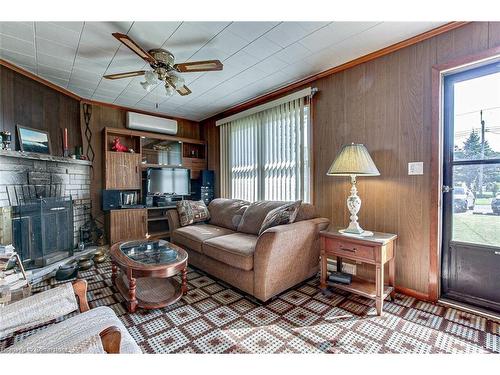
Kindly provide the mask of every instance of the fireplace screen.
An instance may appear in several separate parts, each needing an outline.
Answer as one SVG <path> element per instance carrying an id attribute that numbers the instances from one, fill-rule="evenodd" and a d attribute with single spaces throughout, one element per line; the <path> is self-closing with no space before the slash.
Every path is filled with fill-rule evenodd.
<path id="1" fill-rule="evenodd" d="M 39 199 L 32 201 L 26 202 L 21 205 L 13 207 L 12 226 L 13 238 L 14 246 L 21 258 L 25 267 L 29 269 L 45 266 L 73 255 L 74 246 L 73 242 L 74 236 L 72 197 L 48 197 Z"/>

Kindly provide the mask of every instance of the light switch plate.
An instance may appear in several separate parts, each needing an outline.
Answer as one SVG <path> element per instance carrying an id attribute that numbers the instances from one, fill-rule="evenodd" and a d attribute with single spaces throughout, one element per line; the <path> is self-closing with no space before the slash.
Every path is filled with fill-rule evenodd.
<path id="1" fill-rule="evenodd" d="M 423 175 L 423 162 L 411 162 L 409 163 L 408 164 L 408 175 Z"/>

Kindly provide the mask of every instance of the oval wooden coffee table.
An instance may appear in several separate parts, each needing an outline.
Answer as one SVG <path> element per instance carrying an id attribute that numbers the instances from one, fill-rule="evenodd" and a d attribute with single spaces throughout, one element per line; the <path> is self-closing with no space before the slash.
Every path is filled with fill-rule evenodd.
<path id="1" fill-rule="evenodd" d="M 117 243 L 111 247 L 110 253 L 112 262 L 112 282 L 126 301 L 129 312 L 133 313 L 139 307 L 146 309 L 154 309 L 161 308 L 176 302 L 187 292 L 187 263 L 188 255 L 185 250 L 167 241 L 161 240 L 137 240 Z M 182 273 L 182 284 L 178 283 L 172 276 Z"/>

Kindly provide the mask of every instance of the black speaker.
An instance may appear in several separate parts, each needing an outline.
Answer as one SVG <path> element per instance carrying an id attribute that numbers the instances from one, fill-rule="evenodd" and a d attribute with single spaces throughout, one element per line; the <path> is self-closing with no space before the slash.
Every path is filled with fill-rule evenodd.
<path id="1" fill-rule="evenodd" d="M 203 170 L 202 173 L 202 186 L 209 186 L 213 187 L 215 182 L 214 179 L 214 171 L 212 170 Z"/>
<path id="2" fill-rule="evenodd" d="M 102 210 L 105 211 L 122 208 L 121 207 L 121 191 L 119 190 L 102 190 Z"/>
<path id="3" fill-rule="evenodd" d="M 200 190 L 201 190 L 201 201 L 202 199 L 207 206 L 214 198 L 214 188 L 210 186 L 202 186 Z"/>

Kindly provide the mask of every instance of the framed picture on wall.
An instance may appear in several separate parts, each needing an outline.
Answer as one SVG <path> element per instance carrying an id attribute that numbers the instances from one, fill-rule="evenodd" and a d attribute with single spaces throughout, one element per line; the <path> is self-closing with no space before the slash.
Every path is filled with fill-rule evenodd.
<path id="1" fill-rule="evenodd" d="M 50 136 L 48 132 L 19 125 L 17 125 L 17 131 L 20 148 L 21 151 L 28 152 L 33 152 L 45 154 L 51 154 Z"/>

